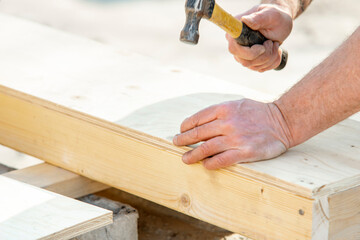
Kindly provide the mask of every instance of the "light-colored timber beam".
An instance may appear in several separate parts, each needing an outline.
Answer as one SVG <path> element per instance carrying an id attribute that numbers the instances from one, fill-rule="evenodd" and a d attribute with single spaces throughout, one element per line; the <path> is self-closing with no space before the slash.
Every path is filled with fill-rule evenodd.
<path id="1" fill-rule="evenodd" d="M 217 171 L 207 171 L 199 164 L 192 166 L 184 165 L 181 160 L 181 156 L 187 149 L 177 148 L 167 142 L 69 109 L 5 87 L 0 87 L 0 143 L 4 145 L 39 158 L 52 164 L 152 201 L 216 225 L 258 240 L 273 239 L 311 239 L 312 229 L 312 211 L 313 199 L 301 196 L 297 193 L 277 187 L 270 183 L 260 181 L 245 177 L 229 169 L 225 169 Z"/>

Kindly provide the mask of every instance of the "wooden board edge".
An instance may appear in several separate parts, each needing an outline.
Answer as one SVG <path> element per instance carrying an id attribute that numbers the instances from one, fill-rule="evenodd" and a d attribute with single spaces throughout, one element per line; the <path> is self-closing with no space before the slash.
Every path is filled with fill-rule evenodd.
<path id="1" fill-rule="evenodd" d="M 228 170 L 207 171 L 199 163 L 189 167 L 182 163 L 180 153 L 164 147 L 141 140 L 123 133 L 121 127 L 84 115 L 37 98 L 11 90 L 9 95 L 4 86 L 0 91 L 0 113 L 4 116 L 0 121 L 0 143 L 44 160 L 92 179 L 120 189 L 216 225 L 255 239 L 310 239 L 311 232 L 313 199 L 303 197 L 268 183 L 252 179 Z"/>
<path id="2" fill-rule="evenodd" d="M 329 222 L 329 240 L 360 240 L 360 186 L 357 186 L 335 194 L 330 195 L 328 199 L 329 203 L 329 213 L 330 217 Z"/>
<path id="3" fill-rule="evenodd" d="M 22 182 L 54 192 L 68 197 L 74 198 L 78 198 L 86 195 L 104 190 L 110 188 L 107 185 L 94 181 L 90 179 L 60 168 L 47 163 L 43 163 L 22 169 L 16 170 L 2 174 L 2 175 Z"/>
<path id="4" fill-rule="evenodd" d="M 360 240 L 360 185 L 355 187 L 351 188 L 325 196 L 318 197 L 314 202 L 313 215 L 314 213 L 313 222 L 313 229 L 312 240 Z"/>
<path id="5" fill-rule="evenodd" d="M 62 240 L 67 240 L 81 235 L 92 231 L 108 225 L 113 223 L 113 214 L 114 213 L 110 212 L 102 216 L 74 226 L 70 228 L 65 229 L 60 232 L 58 232 L 44 238 L 41 238 L 41 240 L 51 240 L 55 239 Z M 83 229 L 80 232 L 79 229 Z M 73 230 L 76 229 L 76 231 Z"/>
<path id="6" fill-rule="evenodd" d="M 178 147 L 166 140 L 117 124 L 71 109 L 31 95 L 9 88 L 0 84 L 0 93 L 20 100 L 25 101 L 56 112 L 67 115 L 80 120 L 103 128 L 128 138 L 134 141 L 137 141 L 151 146 L 155 148 L 181 156 L 187 151 L 192 149 L 189 147 Z M 249 168 L 244 165 L 235 165 L 218 171 L 226 171 L 233 172 L 240 175 L 261 181 L 265 183 L 284 190 L 306 198 L 313 198 L 313 194 L 312 190 L 299 185 L 287 182 L 270 175 L 263 173 L 257 171 Z"/>
<path id="7" fill-rule="evenodd" d="M 0 175 L 3 193 L 8 193 L 5 203 L 9 203 L 9 206 L 5 205 L 2 207 L 8 207 L 9 211 L 5 211 L 5 217 L 1 223 L 1 236 L 7 239 L 18 239 L 22 238 L 31 239 L 68 239 L 105 226 L 113 222 L 113 213 L 111 211 L 55 193 L 30 185 L 2 175 Z M 24 198 L 31 198 L 30 203 L 21 208 L 18 203 L 26 201 Z M 10 205 L 16 202 L 16 205 Z"/>
<path id="8" fill-rule="evenodd" d="M 313 207 L 313 214 L 312 233 L 312 240 L 328 240 L 329 234 L 329 213 L 328 196 L 323 196 L 320 198 L 318 198 L 314 200 Z"/>

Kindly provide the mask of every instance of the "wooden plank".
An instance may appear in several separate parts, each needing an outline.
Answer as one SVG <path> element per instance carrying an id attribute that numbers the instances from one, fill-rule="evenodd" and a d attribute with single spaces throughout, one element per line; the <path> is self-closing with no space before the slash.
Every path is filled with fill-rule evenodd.
<path id="1" fill-rule="evenodd" d="M 0 37 L 3 43 L 0 47 L 0 65 L 4 67 L 0 74 L 1 83 L 7 86 L 96 117 L 101 119 L 124 124 L 128 127 L 168 140 L 178 129 L 179 122 L 183 120 L 184 115 L 188 115 L 205 106 L 231 99 L 236 99 L 242 96 L 260 99 L 270 99 L 255 91 L 233 84 L 172 66 L 161 65 L 147 58 L 132 54 L 116 52 L 110 48 L 90 40 L 68 34 L 26 21 L 7 16 L 0 15 Z M 274 160 L 236 166 L 233 170 L 244 176 L 270 183 L 306 197 L 331 194 L 360 184 L 360 164 L 359 157 L 360 125 L 346 121 L 303 144 Z M 173 122 L 163 133 L 151 131 L 161 129 L 163 124 Z M 202 95 L 216 93 L 221 94 L 210 101 Z M 29 43 L 25 45 L 16 40 L 26 36 Z M 167 102 L 178 102 L 181 107 L 168 107 Z M 128 119 L 147 119 L 135 122 Z M 23 71 L 16 71 L 20 66 Z M 188 104 L 190 99 L 193 104 Z"/>
<path id="2" fill-rule="evenodd" d="M 106 185 L 81 176 L 60 168 L 46 163 L 40 164 L 22 169 L 16 170 L 3 174 L 3 176 L 11 178 L 15 180 L 19 181 L 63 195 L 69 197 L 74 198 L 78 198 L 86 195 L 104 190 L 110 187 Z"/>
<path id="3" fill-rule="evenodd" d="M 180 157 L 188 148 L 175 148 L 169 141 L 183 117 L 209 104 L 241 97 L 233 95 L 228 98 L 223 94 L 239 94 L 252 97 L 254 92 L 236 85 L 173 67 L 160 65 L 142 57 L 124 54 L 120 55 L 97 43 L 16 19 L 0 16 L 0 36 L 2 40 L 0 62 L 4 70 L 0 72 L 1 83 L 16 90 L 0 87 L 0 143 L 30 154 L 72 171 L 151 200 L 203 220 L 257 239 L 309 239 L 329 231 L 329 225 L 323 224 L 323 210 L 319 202 L 331 195 L 360 185 L 360 162 L 359 158 L 360 124 L 346 121 L 275 159 L 256 163 L 238 165 L 218 171 L 207 172 L 200 165 L 188 166 L 182 164 Z M 26 35 L 29 44 L 23 46 L 14 40 Z M 22 71 L 15 71 L 14 66 L 22 66 Z M 211 94 L 210 100 L 203 94 L 217 93 L 222 95 Z M 111 122 L 124 124 L 128 127 L 122 127 Z M 127 128 L 134 128 L 142 132 Z"/>
<path id="4" fill-rule="evenodd" d="M 181 163 L 181 155 L 185 152 L 185 148 L 177 148 L 162 140 L 80 113 L 16 91 L 0 87 L 0 142 L 5 145 L 32 155 L 58 166 L 126 191 L 203 220 L 256 239 L 279 239 L 285 238 L 298 239 L 311 239 L 312 200 L 282 189 L 271 184 L 244 177 L 229 169 L 225 169 L 217 171 L 207 171 L 199 164 L 190 167 Z M 300 208 L 305 214 L 299 214 Z M 255 223 L 257 228 L 252 227 Z"/>
<path id="5" fill-rule="evenodd" d="M 68 239 L 112 223 L 112 212 L 69 198 L 25 184 L 0 175 L 0 191 L 2 195 L 0 199 L 0 239 L 24 240 L 41 239 Z"/>

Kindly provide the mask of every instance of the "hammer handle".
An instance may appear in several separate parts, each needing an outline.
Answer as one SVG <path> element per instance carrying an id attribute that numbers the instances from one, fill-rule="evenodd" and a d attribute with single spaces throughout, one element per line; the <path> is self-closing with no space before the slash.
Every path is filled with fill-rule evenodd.
<path id="1" fill-rule="evenodd" d="M 262 44 L 268 39 L 258 31 L 254 30 L 250 28 L 244 23 L 242 23 L 242 31 L 239 37 L 235 39 L 237 43 L 243 46 L 247 46 L 250 47 L 256 44 Z M 287 51 L 282 49 L 281 63 L 280 64 L 275 70 L 279 70 L 283 69 L 286 65 L 288 57 L 288 55 Z"/>

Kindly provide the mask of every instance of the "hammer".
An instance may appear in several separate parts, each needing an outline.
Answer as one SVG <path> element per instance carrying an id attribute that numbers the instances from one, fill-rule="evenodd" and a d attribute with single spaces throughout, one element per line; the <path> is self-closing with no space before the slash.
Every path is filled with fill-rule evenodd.
<path id="1" fill-rule="evenodd" d="M 215 0 L 187 0 L 185 5 L 186 19 L 185 25 L 181 33 L 180 40 L 187 43 L 194 44 L 198 43 L 199 36 L 199 32 L 198 30 L 200 21 L 203 17 L 209 20 L 217 25 L 228 33 L 236 40 L 239 45 L 251 47 L 256 44 L 262 44 L 268 39 L 259 32 L 254 30 L 250 28 L 244 23 L 235 18 L 224 10 L 219 6 L 215 2 Z M 284 68 L 287 62 L 288 54 L 286 50 L 282 50 L 281 62 L 279 66 L 274 70 L 280 70 Z"/>

